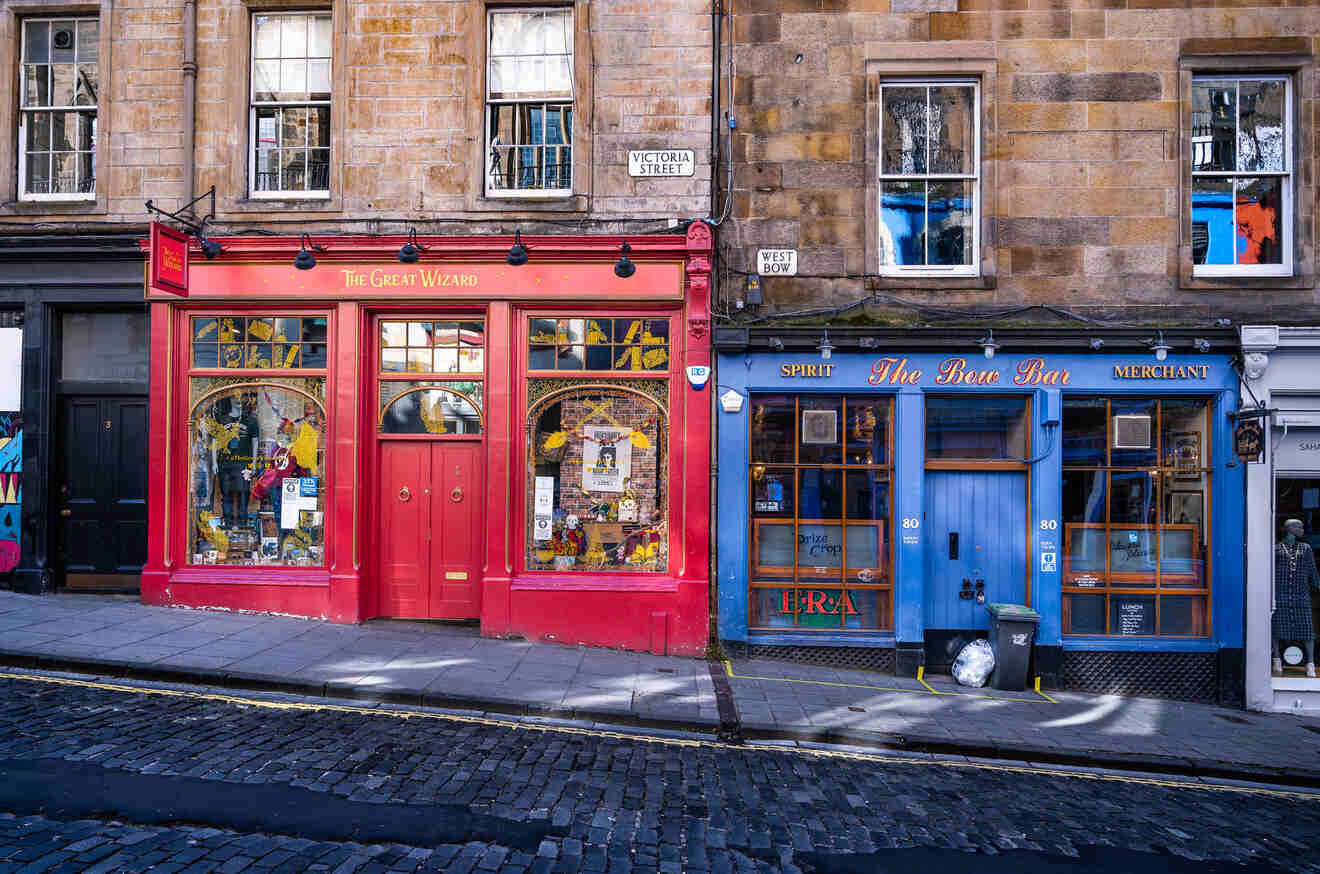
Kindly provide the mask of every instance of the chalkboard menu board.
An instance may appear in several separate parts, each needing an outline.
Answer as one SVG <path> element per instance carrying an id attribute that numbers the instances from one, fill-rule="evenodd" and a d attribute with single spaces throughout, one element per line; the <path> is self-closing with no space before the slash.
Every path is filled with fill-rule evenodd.
<path id="1" fill-rule="evenodd" d="M 1110 633 L 1125 636 L 1137 636 L 1152 635 L 1156 634 L 1155 613 L 1155 596 L 1121 596 L 1113 595 L 1110 602 Z"/>

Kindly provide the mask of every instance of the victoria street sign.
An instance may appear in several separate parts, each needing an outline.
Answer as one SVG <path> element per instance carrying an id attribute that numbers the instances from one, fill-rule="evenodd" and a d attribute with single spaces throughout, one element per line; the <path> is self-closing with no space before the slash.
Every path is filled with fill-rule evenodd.
<path id="1" fill-rule="evenodd" d="M 695 155 L 693 150 L 685 149 L 675 150 L 638 150 L 628 152 L 628 165 L 630 177 L 689 177 L 695 174 Z"/>

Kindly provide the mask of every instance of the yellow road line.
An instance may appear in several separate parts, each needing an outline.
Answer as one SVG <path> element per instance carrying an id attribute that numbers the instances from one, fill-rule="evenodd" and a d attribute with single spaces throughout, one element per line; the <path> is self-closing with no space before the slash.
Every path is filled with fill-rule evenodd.
<path id="1" fill-rule="evenodd" d="M 852 749 L 834 749 L 809 747 L 745 746 L 695 738 L 689 739 L 601 729 L 589 729 L 570 726 L 465 715 L 334 704 L 263 700 L 236 695 L 188 690 L 153 688 L 56 676 L 0 671 L 0 679 L 35 682 L 128 694 L 151 695 L 206 701 L 273 710 L 340 713 L 400 719 L 430 719 L 456 723 L 648 743 L 684 748 L 704 748 L 713 750 L 793 754 L 812 758 L 892 765 L 943 767 L 1133 784 L 1176 789 L 1192 789 L 1269 797 L 1316 801 L 1320 794 L 1264 787 L 1226 785 L 1135 775 L 1066 770 L 1066 765 L 1056 768 L 993 762 L 899 756 L 862 752 Z"/>
<path id="2" fill-rule="evenodd" d="M 908 687 L 890 687 L 862 684 L 791 678 L 754 676 L 735 674 L 729 660 L 725 658 L 724 663 L 729 678 L 737 679 L 791 683 L 846 688 L 854 688 L 885 692 L 899 692 L 922 695 L 928 694 L 939 696 L 959 697 L 1017 703 L 1040 704 L 1041 700 L 962 692 L 937 690 L 924 680 L 924 666 L 918 666 L 917 680 L 923 688 L 919 689 Z M 1036 687 L 1034 691 L 1046 702 L 1054 704 L 1060 703 L 1039 691 L 1039 678 L 1036 678 Z"/>

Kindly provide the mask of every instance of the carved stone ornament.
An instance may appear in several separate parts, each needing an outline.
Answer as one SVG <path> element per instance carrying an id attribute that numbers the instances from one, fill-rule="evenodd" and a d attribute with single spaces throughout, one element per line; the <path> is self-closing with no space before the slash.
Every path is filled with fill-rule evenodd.
<path id="1" fill-rule="evenodd" d="M 1266 353 L 1260 352 L 1249 352 L 1244 355 L 1244 374 L 1246 379 L 1254 381 L 1259 379 L 1264 375 L 1269 363 L 1269 357 Z"/>

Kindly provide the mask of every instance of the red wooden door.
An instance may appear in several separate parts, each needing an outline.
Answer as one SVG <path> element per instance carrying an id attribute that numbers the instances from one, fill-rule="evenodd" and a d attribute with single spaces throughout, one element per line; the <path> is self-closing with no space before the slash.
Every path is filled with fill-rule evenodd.
<path id="1" fill-rule="evenodd" d="M 466 619 L 479 617 L 480 603 L 482 536 L 484 517 L 480 491 L 482 454 L 480 443 L 451 441 L 381 441 L 379 561 L 380 615 L 398 618 Z"/>
<path id="2" fill-rule="evenodd" d="M 431 444 L 426 442 L 393 441 L 381 443 L 380 490 L 381 523 L 379 535 L 379 607 L 381 615 L 393 617 L 426 618 L 428 614 L 429 584 L 429 553 L 427 539 L 430 526 L 430 500 L 426 490 L 430 483 Z"/>
<path id="3" fill-rule="evenodd" d="M 470 442 L 437 442 L 432 444 L 432 520 L 430 618 L 478 618 L 480 606 L 481 563 L 484 522 L 481 481 L 481 444 Z"/>

